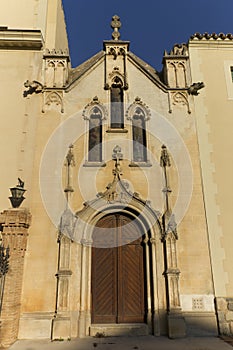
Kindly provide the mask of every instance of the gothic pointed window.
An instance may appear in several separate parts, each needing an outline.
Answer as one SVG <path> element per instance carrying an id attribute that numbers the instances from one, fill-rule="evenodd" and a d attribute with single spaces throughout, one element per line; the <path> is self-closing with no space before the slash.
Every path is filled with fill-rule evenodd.
<path id="1" fill-rule="evenodd" d="M 89 130 L 88 157 L 88 161 L 93 162 L 102 162 L 102 114 L 98 107 L 94 107 L 91 112 L 89 122 Z"/>
<path id="2" fill-rule="evenodd" d="M 138 107 L 137 107 L 134 114 L 132 118 L 132 123 L 133 143 L 133 161 L 136 162 L 147 162 L 147 147 L 146 140 L 145 119 L 145 115 L 142 109 Z"/>
<path id="3" fill-rule="evenodd" d="M 111 87 L 111 128 L 124 128 L 124 117 L 123 98 L 123 84 L 120 78 L 116 76 Z"/>

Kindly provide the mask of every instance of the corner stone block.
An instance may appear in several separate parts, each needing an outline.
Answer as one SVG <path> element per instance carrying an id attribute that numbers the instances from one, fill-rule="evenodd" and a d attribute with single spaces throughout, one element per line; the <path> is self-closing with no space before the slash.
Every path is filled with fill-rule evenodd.
<path id="1" fill-rule="evenodd" d="M 184 318 L 182 316 L 172 315 L 168 315 L 168 326 L 169 338 L 174 339 L 178 338 L 182 338 L 186 336 L 186 326 Z"/>
<path id="2" fill-rule="evenodd" d="M 216 300 L 217 310 L 222 311 L 227 310 L 227 302 L 225 298 L 216 298 Z"/>
<path id="3" fill-rule="evenodd" d="M 233 311 L 230 311 L 226 313 L 226 321 L 233 321 Z"/>
<path id="4" fill-rule="evenodd" d="M 57 317 L 59 318 L 55 318 L 52 322 L 52 340 L 57 340 L 62 339 L 66 340 L 70 338 L 71 338 L 71 326 L 70 319 L 65 317 Z"/>
<path id="5" fill-rule="evenodd" d="M 218 311 L 218 318 L 219 322 L 226 322 L 226 318 L 225 317 L 226 313 L 223 311 Z"/>
<path id="6" fill-rule="evenodd" d="M 231 334 L 230 330 L 229 323 L 225 323 L 227 322 L 223 323 L 220 323 L 219 326 L 220 330 L 220 334 L 223 335 L 230 336 Z"/>

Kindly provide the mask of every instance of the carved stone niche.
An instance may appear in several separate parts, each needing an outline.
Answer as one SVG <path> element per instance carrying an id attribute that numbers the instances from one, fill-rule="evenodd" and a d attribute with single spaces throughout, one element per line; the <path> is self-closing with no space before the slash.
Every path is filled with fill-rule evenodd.
<path id="1" fill-rule="evenodd" d="M 51 90 L 45 90 L 43 94 L 44 99 L 42 112 L 44 113 L 47 111 L 52 109 L 57 110 L 62 113 L 64 113 L 63 96 L 63 91 Z"/>
<path id="2" fill-rule="evenodd" d="M 58 50 L 51 50 L 51 51 L 47 49 L 44 55 L 44 87 L 51 88 L 64 88 L 66 85 L 68 80 L 69 56 L 68 51 Z"/>
<path id="3" fill-rule="evenodd" d="M 175 91 L 169 91 L 169 113 L 172 113 L 172 111 L 175 106 L 182 107 L 186 108 L 188 113 L 190 114 L 191 112 L 190 106 L 189 99 L 188 95 L 187 90 L 177 90 L 179 91 L 173 90 Z"/>

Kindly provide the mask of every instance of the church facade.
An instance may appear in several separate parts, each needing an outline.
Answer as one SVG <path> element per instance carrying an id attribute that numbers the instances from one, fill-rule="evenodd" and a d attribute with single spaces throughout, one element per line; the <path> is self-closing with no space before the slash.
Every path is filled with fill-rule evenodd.
<path id="1" fill-rule="evenodd" d="M 233 168 L 228 155 L 231 143 L 233 84 L 233 36 L 229 34 L 194 34 L 187 44 L 174 45 L 171 51 L 163 54 L 163 69 L 160 73 L 130 51 L 130 42 L 121 40 L 120 35 L 121 22 L 117 15 L 112 18 L 112 39 L 103 42 L 103 49 L 78 67 L 71 68 L 65 23 L 61 0 L 31 1 L 21 0 L 25 6 L 25 17 L 18 18 L 18 1 L 10 0 L 15 10 L 9 14 L 7 4 L 1 15 L 0 39 L 1 73 L 4 88 L 1 89 L 2 115 L 1 157 L 2 161 L 0 206 L 1 258 L 1 345 L 7 346 L 17 339 L 65 339 L 97 335 L 166 335 L 170 337 L 233 335 L 233 290 L 231 217 Z"/>

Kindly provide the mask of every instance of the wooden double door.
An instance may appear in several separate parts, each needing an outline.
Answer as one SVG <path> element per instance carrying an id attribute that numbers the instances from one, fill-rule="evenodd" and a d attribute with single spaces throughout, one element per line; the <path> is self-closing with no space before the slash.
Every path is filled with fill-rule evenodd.
<path id="1" fill-rule="evenodd" d="M 92 323 L 141 323 L 145 322 L 145 311 L 146 307 L 145 296 L 146 292 L 145 283 L 145 257 L 144 248 L 142 244 L 141 230 L 138 224 L 128 216 L 117 214 L 112 214 L 104 217 L 98 222 L 94 230 L 93 235 L 92 262 Z"/>

